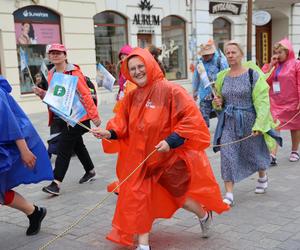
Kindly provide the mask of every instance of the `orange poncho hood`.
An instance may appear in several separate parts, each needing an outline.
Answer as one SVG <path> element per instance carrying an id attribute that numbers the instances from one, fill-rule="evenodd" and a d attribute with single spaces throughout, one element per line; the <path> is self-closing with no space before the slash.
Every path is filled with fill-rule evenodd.
<path id="1" fill-rule="evenodd" d="M 144 62 L 146 68 L 147 76 L 147 82 L 145 86 L 143 87 L 148 87 L 154 83 L 155 82 L 164 79 L 164 75 L 159 66 L 152 55 L 148 50 L 140 48 L 135 48 L 124 61 L 121 68 L 121 71 L 125 78 L 129 80 L 130 81 L 135 83 L 131 76 L 130 75 L 128 68 L 128 62 L 132 57 L 137 56 Z"/>

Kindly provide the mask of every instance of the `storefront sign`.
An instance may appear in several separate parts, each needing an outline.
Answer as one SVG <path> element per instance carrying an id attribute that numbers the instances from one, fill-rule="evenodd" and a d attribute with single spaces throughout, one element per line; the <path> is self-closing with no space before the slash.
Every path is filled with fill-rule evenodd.
<path id="1" fill-rule="evenodd" d="M 146 32 L 148 29 L 149 31 L 149 26 L 159 26 L 160 24 L 160 16 L 158 15 L 154 15 L 149 13 L 153 6 L 154 5 L 151 5 L 150 1 L 145 0 L 141 0 L 139 4 L 138 5 L 140 8 L 142 12 L 143 13 L 140 13 L 134 14 L 133 23 L 134 25 L 138 25 L 141 27 L 139 27 L 141 32 L 140 33 L 154 33 L 154 29 L 150 29 L 150 32 Z M 144 10 L 148 11 L 148 13 L 144 13 Z"/>
<path id="2" fill-rule="evenodd" d="M 47 9 L 43 7 L 39 6 L 29 6 L 20 9 L 14 12 L 14 15 L 15 21 L 19 22 L 23 22 L 28 21 L 28 19 L 33 22 L 51 22 L 58 23 L 59 21 L 58 15 L 55 15 L 54 13 Z"/>
<path id="3" fill-rule="evenodd" d="M 213 14 L 222 13 L 229 13 L 235 15 L 239 15 L 240 13 L 242 4 L 232 3 L 225 2 L 227 3 L 221 2 L 210 2 L 209 5 L 209 13 Z"/>
<path id="4" fill-rule="evenodd" d="M 133 24 L 140 25 L 160 25 L 160 19 L 159 15 L 153 15 L 139 14 L 135 14 L 134 17 Z"/>
<path id="5" fill-rule="evenodd" d="M 252 20 L 254 25 L 258 26 L 262 26 L 265 25 L 270 22 L 271 18 L 271 16 L 269 12 L 261 10 L 257 11 L 256 10 L 253 14 Z"/>

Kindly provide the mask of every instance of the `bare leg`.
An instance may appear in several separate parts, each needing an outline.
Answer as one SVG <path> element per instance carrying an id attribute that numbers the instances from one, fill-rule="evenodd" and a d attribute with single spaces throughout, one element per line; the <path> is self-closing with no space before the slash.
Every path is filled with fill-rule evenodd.
<path id="1" fill-rule="evenodd" d="M 193 200 L 189 198 L 188 197 L 185 203 L 184 202 L 183 208 L 189 211 L 194 213 L 195 214 L 200 218 L 202 218 L 206 215 L 206 211 L 197 203 Z"/>
<path id="2" fill-rule="evenodd" d="M 144 233 L 146 234 L 139 234 L 138 237 L 138 243 L 142 245 L 149 245 L 149 233 Z"/>
<path id="3" fill-rule="evenodd" d="M 33 213 L 35 209 L 34 205 L 28 201 L 22 196 L 18 193 L 16 191 L 14 197 L 13 201 L 7 206 L 14 208 L 23 212 L 27 215 L 29 215 Z"/>
<path id="4" fill-rule="evenodd" d="M 276 157 L 278 150 L 278 146 L 277 143 L 275 147 L 271 152 L 271 154 Z"/>
<path id="5" fill-rule="evenodd" d="M 296 151 L 297 152 L 299 147 L 300 139 L 300 130 L 291 130 L 292 147 L 292 151 Z"/>
<path id="6" fill-rule="evenodd" d="M 264 178 L 266 175 L 266 171 L 264 170 L 260 170 L 258 171 L 259 177 L 260 178 Z"/>
<path id="7" fill-rule="evenodd" d="M 212 214 L 211 212 L 207 212 L 203 209 L 201 205 L 200 205 L 192 199 L 191 198 L 187 198 L 186 202 L 184 203 L 183 208 L 197 215 L 199 219 L 200 227 L 202 232 L 202 236 L 201 237 L 205 238 L 209 237 L 209 231 L 212 221 Z"/>
<path id="8" fill-rule="evenodd" d="M 224 181 L 225 189 L 227 193 L 233 193 L 233 189 L 234 185 L 232 181 Z"/>
<path id="9" fill-rule="evenodd" d="M 270 152 L 272 155 L 276 157 L 278 150 L 278 145 L 276 142 L 276 145 L 274 149 Z M 280 131 L 276 130 L 279 134 L 280 134 Z"/>

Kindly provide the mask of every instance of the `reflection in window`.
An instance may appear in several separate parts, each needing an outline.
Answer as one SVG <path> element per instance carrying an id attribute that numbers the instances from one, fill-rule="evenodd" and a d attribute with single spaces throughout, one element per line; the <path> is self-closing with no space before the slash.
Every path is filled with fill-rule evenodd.
<path id="1" fill-rule="evenodd" d="M 186 42 L 185 35 L 186 37 L 185 22 L 181 18 L 174 16 L 169 16 L 162 19 L 162 61 L 166 71 L 166 78 L 170 80 L 183 79 L 187 78 L 186 53 Z"/>
<path id="2" fill-rule="evenodd" d="M 227 41 L 231 40 L 231 26 L 230 22 L 225 19 L 220 17 L 220 18 L 215 19 L 213 23 L 213 36 L 215 43 L 216 47 L 220 48 L 223 52 L 224 50 L 224 45 Z"/>
<path id="3" fill-rule="evenodd" d="M 96 59 L 97 63 L 101 63 L 116 79 L 117 77 L 117 65 L 119 60 L 118 55 L 119 51 L 127 42 L 127 23 L 126 19 L 122 16 L 114 12 L 109 11 L 105 11 L 98 14 L 94 16 L 95 41 L 96 49 Z"/>

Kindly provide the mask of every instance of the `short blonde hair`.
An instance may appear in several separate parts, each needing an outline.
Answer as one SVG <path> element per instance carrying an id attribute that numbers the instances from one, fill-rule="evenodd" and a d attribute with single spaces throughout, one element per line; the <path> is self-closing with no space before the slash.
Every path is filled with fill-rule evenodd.
<path id="1" fill-rule="evenodd" d="M 275 50 L 284 50 L 287 55 L 289 54 L 289 49 L 280 43 L 278 42 L 279 43 L 275 43 L 273 47 L 273 52 L 275 52 Z"/>
<path id="2" fill-rule="evenodd" d="M 233 45 L 237 47 L 243 56 L 244 54 L 244 52 L 241 45 L 240 44 L 240 43 L 235 40 L 231 40 L 227 42 L 226 42 L 224 46 L 224 51 L 226 55 L 226 53 L 227 47 L 231 45 Z"/>

